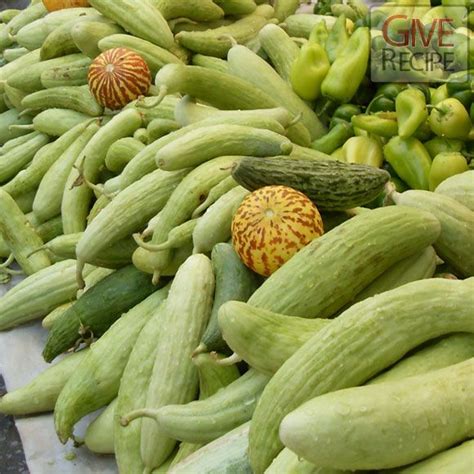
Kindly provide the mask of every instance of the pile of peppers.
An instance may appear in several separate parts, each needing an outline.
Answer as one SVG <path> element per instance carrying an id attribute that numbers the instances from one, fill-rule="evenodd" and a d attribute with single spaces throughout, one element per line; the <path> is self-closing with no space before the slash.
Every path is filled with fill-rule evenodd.
<path id="1" fill-rule="evenodd" d="M 474 69 L 466 69 L 454 72 L 441 78 L 437 74 L 417 76 L 410 82 L 375 83 L 370 80 L 370 59 L 378 39 L 370 28 L 370 21 L 377 21 L 378 15 L 370 15 L 363 1 L 322 0 L 315 7 L 315 14 L 337 16 L 336 22 L 325 22 L 323 15 L 312 31 L 308 41 L 304 41 L 291 70 L 290 81 L 294 91 L 303 99 L 312 105 L 320 118 L 328 126 L 328 133 L 312 143 L 312 147 L 332 159 L 384 168 L 389 171 L 396 187 L 401 191 L 408 189 L 434 190 L 444 179 L 474 167 Z M 456 22 L 463 22 L 465 33 L 471 40 L 474 23 L 474 6 L 472 0 L 442 0 L 438 2 L 428 0 L 398 1 L 390 3 L 398 7 L 397 12 L 403 12 L 403 8 L 423 7 L 423 18 L 447 17 L 451 9 L 464 3 L 468 14 L 467 19 L 456 18 L 459 8 L 452 15 Z M 474 41 L 464 39 L 464 63 L 474 68 Z M 380 20 L 386 13 L 380 8 Z M 460 34 L 457 29 L 452 38 Z"/>

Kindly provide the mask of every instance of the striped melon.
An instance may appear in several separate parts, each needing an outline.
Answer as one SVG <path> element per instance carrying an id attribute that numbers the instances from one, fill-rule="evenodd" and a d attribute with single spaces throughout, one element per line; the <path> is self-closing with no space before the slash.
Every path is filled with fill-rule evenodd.
<path id="1" fill-rule="evenodd" d="M 260 275 L 269 276 L 287 261 L 300 249 L 316 238 L 323 234 L 323 224 L 319 211 L 310 199 L 302 193 L 292 188 L 284 186 L 267 186 L 257 190 L 246 197 L 234 216 L 232 224 L 232 240 L 234 248 L 247 266 Z"/>
<path id="2" fill-rule="evenodd" d="M 49 12 L 70 8 L 86 7 L 90 7 L 88 0 L 43 0 L 44 5 Z"/>
<path id="3" fill-rule="evenodd" d="M 147 64 L 143 58 L 135 52 L 125 48 L 114 48 L 104 52 L 94 59 L 89 69 L 88 78 L 89 87 L 96 100 L 103 106 L 113 110 L 120 109 L 130 102 L 147 93 L 151 84 L 151 74 Z"/>

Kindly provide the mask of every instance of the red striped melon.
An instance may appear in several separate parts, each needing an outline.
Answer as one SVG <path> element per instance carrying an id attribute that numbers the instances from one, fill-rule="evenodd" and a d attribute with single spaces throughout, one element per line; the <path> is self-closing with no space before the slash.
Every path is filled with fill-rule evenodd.
<path id="1" fill-rule="evenodd" d="M 133 51 L 123 48 L 115 48 L 106 51 L 96 57 L 90 66 L 88 76 L 89 87 L 96 100 L 103 106 L 113 110 L 120 109 L 130 102 L 147 93 L 151 84 L 151 74 L 148 65 L 142 57 Z"/>
<path id="2" fill-rule="evenodd" d="M 323 224 L 319 211 L 310 199 L 300 192 L 289 187 L 283 186 L 268 186 L 256 190 L 246 197 L 234 216 L 232 224 L 232 240 L 234 248 L 246 265 L 260 275 L 269 276 L 286 262 L 300 249 L 316 238 L 323 234 Z"/>
<path id="3" fill-rule="evenodd" d="M 88 0 L 43 0 L 44 5 L 49 12 L 70 8 L 86 7 L 90 7 Z"/>

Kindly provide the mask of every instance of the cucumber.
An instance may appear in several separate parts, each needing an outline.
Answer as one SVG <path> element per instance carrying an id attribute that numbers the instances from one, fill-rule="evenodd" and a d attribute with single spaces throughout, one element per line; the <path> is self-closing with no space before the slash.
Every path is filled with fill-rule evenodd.
<path id="1" fill-rule="evenodd" d="M 0 68 L 0 92 L 3 93 L 4 91 L 4 84 L 8 79 L 9 77 L 17 72 L 36 64 L 40 61 L 40 54 L 39 50 L 35 50 L 26 54 L 15 60 L 5 65 Z"/>
<path id="2" fill-rule="evenodd" d="M 140 272 L 132 266 L 127 266 L 115 272 L 102 280 L 83 295 L 53 326 L 49 334 L 43 353 L 44 358 L 48 363 L 63 352 L 72 347 L 85 336 L 99 337 L 120 317 L 122 313 L 130 309 L 151 294 L 156 289 L 149 280 L 148 276 Z"/>
<path id="3" fill-rule="evenodd" d="M 221 19 L 225 13 L 218 5 L 211 0 L 188 0 L 185 2 L 177 2 L 174 0 L 153 0 L 153 4 L 161 13 L 166 20 L 169 20 L 175 18 L 187 18 L 196 21 L 213 21 Z"/>
<path id="4" fill-rule="evenodd" d="M 411 349 L 430 339 L 452 332 L 474 332 L 474 320 L 472 316 L 472 304 L 468 303 L 474 289 L 474 279 L 455 281 L 444 279 L 430 279 L 410 283 L 368 299 L 354 305 L 307 341 L 277 372 L 266 387 L 253 416 L 250 433 L 250 459 L 254 471 L 259 473 L 265 470 L 283 446 L 278 437 L 278 429 L 285 415 L 312 398 L 335 390 L 359 385 L 398 360 Z M 429 312 L 426 304 L 429 300 Z"/>
<path id="5" fill-rule="evenodd" d="M 329 317 L 351 300 L 364 288 L 396 262 L 423 249 L 438 238 L 440 230 L 439 222 L 431 214 L 420 210 L 391 206 L 360 214 L 335 228 L 321 237 L 311 242 L 265 281 L 249 300 L 249 304 L 275 312 L 304 317 Z M 327 272 L 327 262 L 331 262 L 331 272 Z M 298 282 L 294 278 L 295 273 L 299 275 Z M 344 285 L 340 284 L 340 278 L 344 278 Z M 370 247 L 365 244 L 371 242 Z"/>
<path id="6" fill-rule="evenodd" d="M 99 454 L 114 454 L 114 416 L 117 403 L 116 397 L 104 410 L 101 414 L 90 423 L 87 428 L 84 439 L 84 443 L 90 451 Z"/>
<path id="7" fill-rule="evenodd" d="M 276 0 L 274 5 L 275 11 L 275 16 L 280 22 L 284 22 L 288 17 L 296 12 L 300 6 L 299 0 Z"/>
<path id="8" fill-rule="evenodd" d="M 158 251 L 171 249 L 175 249 L 187 244 L 188 242 L 192 241 L 192 233 L 197 223 L 198 219 L 193 219 L 188 221 L 187 221 L 182 224 L 175 227 L 169 232 L 167 239 L 164 243 L 156 245 L 143 243 L 142 239 L 140 242 L 141 246 L 146 249 L 152 251 Z"/>
<path id="9" fill-rule="evenodd" d="M 0 156 L 2 156 L 7 152 L 18 146 L 23 144 L 30 140 L 34 135 L 32 135 L 36 132 L 31 132 L 31 133 L 24 135 L 20 135 L 19 137 L 8 140 L 4 145 L 0 147 Z"/>
<path id="10" fill-rule="evenodd" d="M 225 345 L 217 319 L 218 313 L 222 305 L 231 300 L 238 301 L 246 301 L 256 289 L 259 283 L 258 277 L 243 264 L 231 245 L 226 243 L 220 243 L 213 248 L 211 258 L 216 280 L 216 288 L 213 307 L 209 323 L 202 337 L 199 345 L 195 352 L 202 352 L 220 350 L 224 349 Z"/>
<path id="11" fill-rule="evenodd" d="M 55 428 L 60 440 L 64 443 L 72 436 L 75 423 L 84 416 L 109 403 L 115 398 L 118 392 L 121 377 L 129 356 L 141 330 L 153 314 L 155 310 L 168 295 L 168 287 L 149 294 L 143 301 L 133 306 L 128 312 L 112 325 L 100 339 L 94 343 L 87 356 L 68 381 L 59 396 L 55 406 L 54 414 Z M 75 304 L 85 301 L 103 282 L 116 276 L 120 270 L 98 283 L 82 296 Z M 59 322 L 53 325 L 53 331 Z"/>
<path id="12" fill-rule="evenodd" d="M 4 91 L 5 99 L 9 104 L 19 112 L 24 110 L 22 106 L 21 107 L 21 102 L 27 93 L 19 89 L 15 88 L 11 86 L 7 82 L 4 86 L 5 92 Z M 32 125 L 22 126 L 17 126 L 17 124 L 13 124 L 12 130 L 19 131 L 23 129 L 27 130 Z M 28 123 L 30 122 L 28 119 Z"/>
<path id="13" fill-rule="evenodd" d="M 54 323 L 68 308 L 74 304 L 75 300 L 68 302 L 61 305 L 56 308 L 49 313 L 42 319 L 41 323 L 42 327 L 48 330 L 51 328 Z"/>
<path id="14" fill-rule="evenodd" d="M 248 474 L 252 473 L 248 458 L 248 438 L 249 424 L 245 423 L 200 449 L 168 471 L 169 474 L 187 474 L 190 472 L 205 472 L 209 474 L 219 474 L 225 472 L 231 473 Z"/>
<path id="15" fill-rule="evenodd" d="M 196 217 L 200 215 L 204 212 L 220 198 L 238 185 L 231 175 L 229 176 L 211 189 L 205 201 L 199 206 L 195 210 L 192 217 Z"/>
<path id="16" fill-rule="evenodd" d="M 343 210 L 364 205 L 370 202 L 382 192 L 385 184 L 389 181 L 390 176 L 386 171 L 368 165 L 349 164 L 334 160 L 316 160 L 310 161 L 279 157 L 275 158 L 257 158 L 247 157 L 238 162 L 232 173 L 235 180 L 244 187 L 252 191 L 268 185 L 282 185 L 291 187 L 300 191 L 314 201 L 319 209 L 325 211 Z"/>
<path id="17" fill-rule="evenodd" d="M 474 212 L 474 169 L 460 174 L 452 176 L 444 181 L 436 188 L 435 192 L 441 194 L 446 195 L 456 200 Z"/>
<path id="18" fill-rule="evenodd" d="M 472 471 L 473 467 L 474 440 L 471 439 L 459 445 L 436 454 L 428 458 L 410 466 L 400 468 L 395 471 L 398 474 L 430 474 L 436 472 L 441 472 L 445 474 L 457 474 L 463 472 L 468 472 Z"/>
<path id="19" fill-rule="evenodd" d="M 43 42 L 40 51 L 41 60 L 43 61 L 75 53 L 79 53 L 80 51 L 73 40 L 71 34 L 71 29 L 77 22 L 87 20 L 87 16 L 81 17 L 69 21 L 59 26 L 49 33 Z"/>
<path id="20" fill-rule="evenodd" d="M 148 41 L 130 35 L 120 34 L 113 34 L 100 40 L 98 46 L 101 51 L 105 51 L 109 49 L 120 47 L 124 47 L 133 51 L 140 55 L 147 63 L 153 76 L 166 64 L 173 63 L 182 64 L 182 60 L 167 50 Z"/>
<path id="21" fill-rule="evenodd" d="M 451 197 L 427 191 L 412 190 L 402 193 L 392 193 L 392 199 L 399 205 L 415 207 L 431 212 L 441 223 L 441 234 L 434 244 L 435 250 L 441 258 L 463 276 L 474 276 L 474 241 L 472 237 L 474 230 L 474 212 L 467 208 Z"/>
<path id="22" fill-rule="evenodd" d="M 24 214 L 29 213 L 32 211 L 32 206 L 35 195 L 35 191 L 33 191 L 17 196 L 14 200 L 15 202 L 18 207 Z"/>
<path id="23" fill-rule="evenodd" d="M 27 116 L 19 116 L 19 111 L 15 109 L 11 109 L 0 114 L 0 145 L 4 144 L 10 140 L 17 138 L 23 135 L 29 135 L 29 130 L 20 128 L 10 127 L 16 125 L 26 125 L 31 124 L 31 117 Z"/>
<path id="24" fill-rule="evenodd" d="M 89 21 L 85 22 L 81 22 L 74 25 L 71 30 L 71 36 L 75 44 L 80 51 L 87 56 L 92 59 L 101 54 L 101 50 L 98 45 L 101 40 L 111 35 L 120 34 L 124 32 L 121 27 L 113 23 L 107 23 L 96 21 Z"/>
<path id="25" fill-rule="evenodd" d="M 150 144 L 160 138 L 181 128 L 179 124 L 176 121 L 163 119 L 155 119 L 148 124 L 147 131 L 147 135 Z"/>
<path id="26" fill-rule="evenodd" d="M 222 8 L 226 15 L 234 15 L 239 16 L 248 15 L 253 13 L 257 10 L 257 5 L 254 0 L 216 0 L 214 2 Z M 262 14 L 262 9 L 260 9 L 260 14 Z"/>
<path id="27" fill-rule="evenodd" d="M 195 54 L 192 58 L 191 63 L 194 65 L 216 70 L 224 73 L 228 72 L 228 65 L 226 61 L 222 59 L 204 55 L 200 54 Z"/>
<path id="28" fill-rule="evenodd" d="M 132 160 L 139 152 L 145 148 L 145 145 L 139 141 L 131 137 L 127 137 L 118 140 L 109 147 L 105 160 L 105 164 L 108 170 L 119 173 L 125 168 L 126 164 Z"/>
<path id="29" fill-rule="evenodd" d="M 0 300 L 0 330 L 4 330 L 46 315 L 58 306 L 75 298 L 78 288 L 75 276 L 75 261 L 69 260 L 56 263 L 26 278 L 5 294 Z M 87 276 L 91 271 L 91 267 L 87 266 L 85 273 Z"/>
<path id="30" fill-rule="evenodd" d="M 50 88 L 68 86 L 80 86 L 88 84 L 88 78 L 89 64 L 85 64 L 83 65 L 75 65 L 48 69 L 42 73 L 40 78 L 42 86 L 47 89 Z"/>
<path id="31" fill-rule="evenodd" d="M 447 368 L 397 381 L 362 387 L 355 387 L 321 395 L 309 401 L 287 415 L 280 424 L 280 437 L 284 444 L 297 454 L 318 466 L 352 470 L 363 469 L 384 469 L 396 467 L 418 461 L 473 436 L 474 432 L 474 414 L 470 408 L 474 402 L 474 357 L 466 361 Z"/>
<path id="32" fill-rule="evenodd" d="M 12 47 L 7 49 L 6 48 L 3 52 L 3 56 L 4 58 L 8 63 L 13 61 L 25 55 L 30 51 L 25 48 L 19 47 L 13 47 L 15 45 L 12 45 Z"/>
<path id="33" fill-rule="evenodd" d="M 124 107 L 126 109 L 133 108 L 139 111 L 142 115 L 144 127 L 148 125 L 151 121 L 158 118 L 163 119 L 174 120 L 174 112 L 176 105 L 180 99 L 176 96 L 172 95 L 168 95 L 156 106 L 156 99 L 154 96 L 150 97 L 144 97 L 131 102 Z"/>
<path id="34" fill-rule="evenodd" d="M 35 414 L 44 412 L 53 411 L 57 399 L 61 391 L 78 367 L 87 356 L 89 350 L 87 349 L 69 355 L 57 363 L 43 371 L 30 382 L 24 386 L 13 391 L 7 393 L 0 398 L 0 413 L 17 416 L 22 416 Z"/>
<path id="35" fill-rule="evenodd" d="M 322 470 L 313 464 L 299 457 L 292 451 L 285 447 L 275 458 L 272 463 L 265 472 L 265 474 L 278 474 L 282 473 L 293 474 L 343 474 L 342 471 L 334 469 L 326 469 Z"/>
<path id="36" fill-rule="evenodd" d="M 34 117 L 33 124 L 36 130 L 51 136 L 60 136 L 80 123 L 91 119 L 90 115 L 85 114 L 74 110 L 64 108 L 48 108 Z"/>
<path id="37" fill-rule="evenodd" d="M 8 23 L 15 17 L 19 14 L 20 14 L 22 10 L 18 9 L 4 9 L 0 14 L 0 21 L 3 23 Z"/>
<path id="38" fill-rule="evenodd" d="M 324 21 L 328 29 L 331 29 L 336 21 L 336 18 L 330 15 L 304 14 L 301 13 L 290 15 L 284 20 L 284 28 L 291 37 L 305 38 L 308 39 L 313 29 L 319 22 Z"/>
<path id="39" fill-rule="evenodd" d="M 11 34 L 13 35 L 17 34 L 20 29 L 30 23 L 34 22 L 34 21 L 43 17 L 48 14 L 48 12 L 42 1 L 31 4 L 25 9 L 8 22 L 8 28 Z"/>

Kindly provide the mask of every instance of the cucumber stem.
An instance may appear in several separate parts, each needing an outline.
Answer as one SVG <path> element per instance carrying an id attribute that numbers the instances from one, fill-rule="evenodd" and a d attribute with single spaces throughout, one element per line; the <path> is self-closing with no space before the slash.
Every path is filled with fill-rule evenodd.
<path id="1" fill-rule="evenodd" d="M 78 286 L 79 289 L 82 290 L 85 288 L 85 281 L 83 277 L 83 271 L 85 264 L 80 258 L 77 259 L 76 272 L 76 279 Z"/>
<path id="2" fill-rule="evenodd" d="M 121 417 L 120 424 L 125 427 L 129 425 L 131 421 L 135 420 L 135 419 L 144 417 L 154 419 L 158 423 L 157 410 L 144 408 L 142 409 L 138 409 L 131 412 L 126 415 Z"/>
<path id="3" fill-rule="evenodd" d="M 154 285 L 158 285 L 160 278 L 160 272 L 157 270 L 155 270 L 153 274 L 152 283 Z"/>
<path id="4" fill-rule="evenodd" d="M 15 130 L 35 130 L 35 126 L 33 124 L 30 124 L 26 125 L 10 125 L 9 128 L 10 131 Z"/>
<path id="5" fill-rule="evenodd" d="M 207 347 L 205 343 L 201 342 L 193 352 L 192 351 L 191 357 L 194 358 L 202 353 L 207 352 Z"/>
<path id="6" fill-rule="evenodd" d="M 0 264 L 0 268 L 6 268 L 10 266 L 13 262 L 14 260 L 14 256 L 12 252 L 8 257 L 7 259 L 4 263 Z M 27 257 L 28 259 L 30 255 L 28 255 Z"/>
<path id="7" fill-rule="evenodd" d="M 238 354 L 234 352 L 231 356 L 228 357 L 223 359 L 219 359 L 218 356 L 219 356 L 217 352 L 214 351 L 210 353 L 210 354 L 213 359 L 215 364 L 221 366 L 229 366 L 234 365 L 242 361 L 243 360 Z"/>
<path id="8" fill-rule="evenodd" d="M 303 115 L 301 112 L 293 118 L 288 124 L 286 127 L 286 129 L 287 129 L 295 125 L 300 121 Z"/>
<path id="9" fill-rule="evenodd" d="M 139 233 L 134 233 L 133 237 L 138 246 L 146 250 L 153 252 L 161 251 L 170 248 L 169 244 L 169 240 L 161 244 L 152 244 L 145 242 L 144 241 L 142 237 Z"/>

